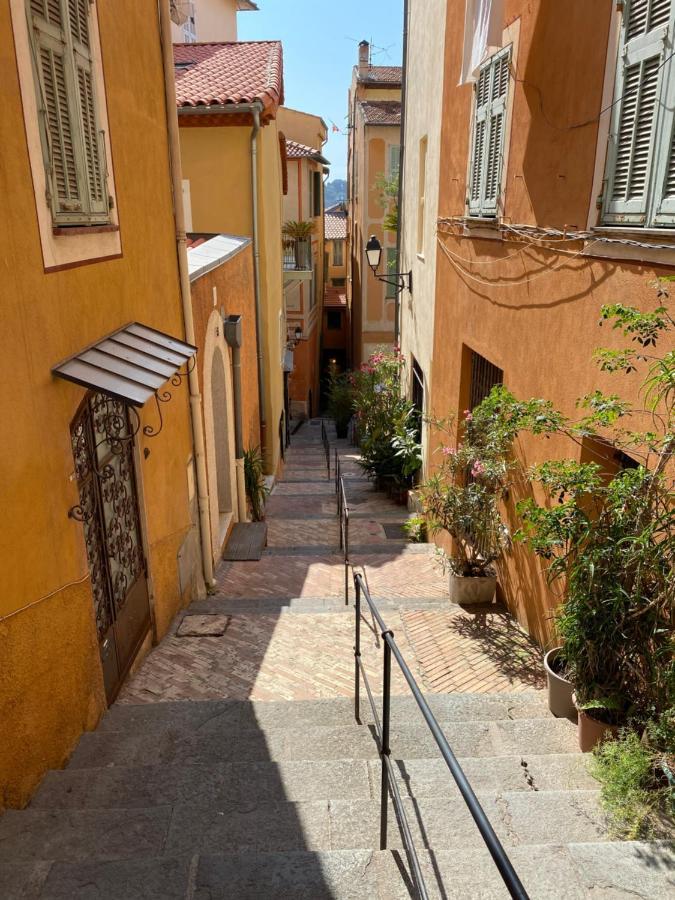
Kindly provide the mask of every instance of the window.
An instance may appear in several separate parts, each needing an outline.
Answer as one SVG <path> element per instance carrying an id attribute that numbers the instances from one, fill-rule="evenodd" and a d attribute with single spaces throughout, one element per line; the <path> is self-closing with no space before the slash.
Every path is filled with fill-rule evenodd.
<path id="1" fill-rule="evenodd" d="M 313 172 L 312 175 L 313 182 L 312 201 L 312 214 L 316 217 L 322 215 L 322 177 L 320 172 Z"/>
<path id="2" fill-rule="evenodd" d="M 344 265 L 344 241 L 340 240 L 334 240 L 333 243 L 333 265 L 337 267 Z"/>
<path id="3" fill-rule="evenodd" d="M 469 180 L 469 214 L 474 216 L 496 217 L 501 182 L 506 118 L 506 106 L 510 73 L 510 47 L 491 57 L 481 69 L 475 89 L 473 134 Z"/>
<path id="4" fill-rule="evenodd" d="M 109 221 L 109 204 L 103 134 L 98 125 L 94 78 L 90 41 L 90 0 L 28 0 L 28 9 L 32 26 L 31 37 L 44 162 L 47 175 L 47 198 L 55 225 L 75 225 L 105 223 Z"/>
<path id="5" fill-rule="evenodd" d="M 421 255 L 424 253 L 425 202 L 426 168 L 427 146 L 428 144 L 427 135 L 420 139 L 419 146 L 418 183 L 418 209 L 417 232 L 417 253 Z"/>
<path id="6" fill-rule="evenodd" d="M 391 278 L 396 270 L 396 258 L 397 260 L 396 248 L 390 247 L 386 249 L 386 275 Z M 385 295 L 386 299 L 392 299 L 396 297 L 396 285 L 387 283 Z"/>
<path id="7" fill-rule="evenodd" d="M 471 382 L 469 402 L 469 409 L 472 410 L 482 402 L 490 393 L 493 387 L 503 384 L 503 371 L 476 352 L 471 350 Z"/>
<path id="8" fill-rule="evenodd" d="M 334 310 L 328 309 L 326 315 L 327 330 L 341 330 L 342 326 L 342 314 L 340 310 Z"/>
<path id="9" fill-rule="evenodd" d="M 388 149 L 389 156 L 388 163 L 388 174 L 389 178 L 398 177 L 400 165 L 400 145 L 390 145 Z"/>
<path id="10" fill-rule="evenodd" d="M 183 37 L 185 43 L 193 43 L 197 42 L 196 27 L 194 2 L 190 2 L 183 5 L 187 7 L 187 18 L 183 26 Z"/>
<path id="11" fill-rule="evenodd" d="M 621 100 L 614 105 L 608 149 L 603 221 L 609 225 L 626 224 L 645 226 L 672 226 L 675 222 L 675 140 L 674 119 L 675 87 L 672 45 L 675 28 L 675 5 L 669 0 L 629 0 L 624 12 L 615 89 L 615 100 Z"/>
<path id="12" fill-rule="evenodd" d="M 417 441 L 420 442 L 422 437 L 422 428 L 425 404 L 424 375 L 423 371 L 416 359 L 412 357 L 412 371 L 411 398 L 414 412 L 412 418 Z"/>

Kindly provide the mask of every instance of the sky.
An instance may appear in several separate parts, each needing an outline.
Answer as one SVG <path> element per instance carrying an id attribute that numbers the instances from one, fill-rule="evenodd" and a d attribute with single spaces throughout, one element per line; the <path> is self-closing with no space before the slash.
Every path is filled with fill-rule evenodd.
<path id="1" fill-rule="evenodd" d="M 323 153 L 331 161 L 330 180 L 337 178 L 346 179 L 347 137 L 347 96 L 353 68 L 357 61 L 359 41 L 366 39 L 373 45 L 372 65 L 400 65 L 402 54 L 402 0 L 270 0 L 257 0 L 259 12 L 239 12 L 238 17 L 238 40 L 264 40 L 279 39 L 283 42 L 285 101 L 286 106 L 321 116 L 328 126 L 329 138 Z M 340 127 L 340 134 L 332 131 L 332 123 Z"/>

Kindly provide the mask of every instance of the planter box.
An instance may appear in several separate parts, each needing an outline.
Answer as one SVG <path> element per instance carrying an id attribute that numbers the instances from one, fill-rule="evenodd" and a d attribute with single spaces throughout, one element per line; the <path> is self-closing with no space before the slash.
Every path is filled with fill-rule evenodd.
<path id="1" fill-rule="evenodd" d="M 549 709 L 554 716 L 561 718 L 566 718 L 573 722 L 577 722 L 577 711 L 573 699 L 573 684 L 555 671 L 554 663 L 562 648 L 556 647 L 547 652 L 544 657 L 544 666 L 547 680 Z"/>
<path id="2" fill-rule="evenodd" d="M 472 577 L 466 577 L 449 574 L 449 587 L 450 601 L 459 605 L 488 604 L 494 600 L 497 580 L 496 576 Z"/>

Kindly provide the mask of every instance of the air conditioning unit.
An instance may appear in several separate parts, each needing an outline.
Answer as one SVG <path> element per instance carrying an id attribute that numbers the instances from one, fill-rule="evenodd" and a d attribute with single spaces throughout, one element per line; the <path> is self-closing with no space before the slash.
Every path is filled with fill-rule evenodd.
<path id="1" fill-rule="evenodd" d="M 170 0 L 170 15 L 171 19 L 176 25 L 181 26 L 193 15 L 193 9 L 194 5 L 192 0 Z"/>

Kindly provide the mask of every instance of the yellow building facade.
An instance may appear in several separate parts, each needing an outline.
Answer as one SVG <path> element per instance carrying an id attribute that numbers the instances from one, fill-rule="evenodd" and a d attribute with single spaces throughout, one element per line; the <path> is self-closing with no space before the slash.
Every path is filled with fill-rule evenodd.
<path id="1" fill-rule="evenodd" d="M 0 34 L 6 73 L 0 85 L 0 142 L 3 148 L 0 265 L 1 345 L 4 358 L 1 427 L 3 518 L 0 533 L 3 590 L 0 594 L 0 807 L 24 805 L 45 770 L 61 766 L 84 730 L 93 728 L 130 669 L 201 586 L 189 404 L 186 385 L 159 384 L 166 373 L 183 374 L 194 352 L 185 346 L 171 187 L 164 72 L 157 6 L 126 3 L 123 16 L 113 4 L 52 2 L 13 0 L 0 4 Z M 119 398 L 139 388 L 130 373 L 140 353 L 152 368 L 159 354 L 174 361 L 153 377 L 162 400 L 151 386 L 143 403 L 140 388 L 132 403 Z M 77 96 L 62 74 L 77 65 Z M 55 96 L 61 104 L 61 126 L 51 114 Z M 96 388 L 97 379 L 110 385 L 113 395 Z M 70 132 L 65 131 L 63 108 L 68 107 Z"/>

